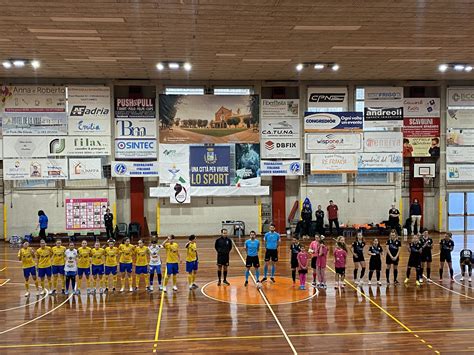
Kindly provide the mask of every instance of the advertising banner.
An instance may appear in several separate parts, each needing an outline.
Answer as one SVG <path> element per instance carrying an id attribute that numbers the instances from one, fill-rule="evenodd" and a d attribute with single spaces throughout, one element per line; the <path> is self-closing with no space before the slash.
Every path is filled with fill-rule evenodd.
<path id="1" fill-rule="evenodd" d="M 155 98 L 115 98 L 115 118 L 156 118 L 156 113 Z"/>
<path id="2" fill-rule="evenodd" d="M 403 136 L 402 132 L 377 132 L 364 132 L 363 149 L 364 152 L 403 152 Z"/>
<path id="3" fill-rule="evenodd" d="M 399 127 L 403 127 L 403 118 L 404 116 L 403 107 L 390 108 L 376 107 L 365 107 L 364 112 L 364 128 L 385 127 L 389 128 Z"/>
<path id="4" fill-rule="evenodd" d="M 305 132 L 329 131 L 338 130 L 363 130 L 363 114 L 359 112 L 339 112 L 317 113 L 306 112 L 304 119 L 304 128 Z"/>
<path id="5" fill-rule="evenodd" d="M 261 139 L 286 138 L 300 138 L 300 120 L 296 120 L 276 119 L 262 119 L 261 126 Z"/>
<path id="6" fill-rule="evenodd" d="M 463 107 L 464 106 L 474 106 L 474 87 L 453 87 L 447 89 L 447 103 L 448 107 L 453 106 Z"/>
<path id="7" fill-rule="evenodd" d="M 220 145 L 218 146 L 190 146 L 190 168 L 191 186 L 229 186 L 231 183 L 231 179 L 230 172 L 231 168 L 230 151 L 230 146 L 224 145 L 225 146 Z"/>
<path id="8" fill-rule="evenodd" d="M 440 117 L 440 98 L 405 98 L 403 101 L 404 117 Z"/>
<path id="9" fill-rule="evenodd" d="M 83 198 L 79 199 L 66 199 L 66 230 L 82 230 L 105 229 L 105 225 L 103 217 L 108 207 L 108 199 L 104 198 Z"/>
<path id="10" fill-rule="evenodd" d="M 305 153 L 314 153 L 337 152 L 357 152 L 362 150 L 362 133 L 342 132 L 337 132 L 333 133 L 309 133 L 305 134 Z"/>
<path id="11" fill-rule="evenodd" d="M 122 159 L 157 159 L 156 139 L 115 139 L 115 157 Z"/>
<path id="12" fill-rule="evenodd" d="M 100 158 L 69 158 L 69 179 L 74 180 L 97 179 L 102 179 L 102 162 Z"/>
<path id="13" fill-rule="evenodd" d="M 348 107 L 348 91 L 347 87 L 309 87 L 307 92 L 308 98 L 307 107 L 309 108 L 313 107 L 320 108 L 327 108 L 342 107 L 345 111 Z"/>
<path id="14" fill-rule="evenodd" d="M 458 109 L 454 110 L 450 109 L 452 110 L 447 110 L 447 128 L 470 128 L 474 129 L 474 109 Z"/>
<path id="15" fill-rule="evenodd" d="M 156 125 L 157 123 L 155 119 L 147 119 L 136 118 L 132 119 L 115 119 L 115 138 L 126 138 L 124 139 L 133 138 L 156 138 Z"/>
<path id="16" fill-rule="evenodd" d="M 399 153 L 358 153 L 358 172 L 362 173 L 381 172 L 403 172 L 403 157 L 401 152 Z"/>
<path id="17" fill-rule="evenodd" d="M 170 194 L 170 203 L 173 204 L 187 204 L 191 203 L 191 187 L 189 183 L 184 181 L 182 182 L 177 182 L 173 184 L 171 184 L 169 188 Z"/>
<path id="18" fill-rule="evenodd" d="M 474 165 L 457 165 L 447 164 L 447 179 L 448 183 L 452 183 L 473 182 L 474 180 Z"/>
<path id="19" fill-rule="evenodd" d="M 290 119 L 299 119 L 299 99 L 262 99 L 261 102 L 261 115 L 262 119 L 283 119 L 281 118 Z"/>
<path id="20" fill-rule="evenodd" d="M 395 107 L 399 107 L 403 106 L 403 87 L 374 87 L 366 86 L 365 88 L 364 86 L 365 104 L 366 107 L 382 107 L 386 108 Z"/>
<path id="21" fill-rule="evenodd" d="M 236 178 L 235 185 L 246 186 L 259 186 L 261 181 L 260 174 L 260 144 L 240 143 L 242 144 L 236 144 L 235 156 Z"/>
<path id="22" fill-rule="evenodd" d="M 474 129 L 448 129 L 447 132 L 447 145 L 450 146 L 474 146 Z"/>
<path id="23" fill-rule="evenodd" d="M 261 176 L 302 176 L 304 172 L 304 160 L 288 160 L 280 161 L 266 160 L 262 160 L 260 166 L 260 170 Z"/>
<path id="24" fill-rule="evenodd" d="M 404 121 L 403 135 L 404 139 L 403 146 L 403 156 L 406 157 L 425 157 L 423 156 L 439 157 L 440 153 L 440 121 L 439 117 L 433 117 L 429 118 L 405 118 Z"/>
<path id="25" fill-rule="evenodd" d="M 68 178 L 68 163 L 66 159 L 59 159 L 55 160 L 51 159 L 3 159 L 3 172 L 4 180 L 64 180 Z"/>
<path id="26" fill-rule="evenodd" d="M 174 183 L 178 181 L 181 176 L 186 181 L 190 181 L 189 176 L 189 145 L 185 144 L 159 144 L 159 169 L 160 183 Z"/>
<path id="27" fill-rule="evenodd" d="M 449 146 L 447 147 L 446 148 L 446 162 L 449 163 L 474 163 L 474 147 L 464 146 Z"/>
<path id="28" fill-rule="evenodd" d="M 75 137 L 71 136 L 61 138 L 54 138 L 49 140 L 49 155 L 56 156 L 106 156 L 111 155 L 111 149 L 110 136 Z"/>
<path id="29" fill-rule="evenodd" d="M 236 96 L 228 95 L 159 95 L 160 143 L 259 143 L 259 95 L 240 95 Z"/>
<path id="30" fill-rule="evenodd" d="M 50 141 L 55 138 L 44 136 L 3 136 L 4 158 L 46 158 L 49 154 L 49 145 Z"/>
<path id="31" fill-rule="evenodd" d="M 153 161 L 149 162 L 138 162 L 116 161 L 111 162 L 111 169 L 112 177 L 155 177 L 159 176 L 159 166 L 158 162 Z"/>
<path id="32" fill-rule="evenodd" d="M 310 154 L 311 164 L 311 174 L 316 174 L 353 173 L 357 173 L 358 167 L 357 154 Z"/>
<path id="33" fill-rule="evenodd" d="M 3 135 L 67 135 L 66 95 L 65 95 L 65 87 L 53 86 L 27 85 L 19 86 L 2 86 L 0 89 L 0 101 L 4 109 L 3 118 Z"/>
<path id="34" fill-rule="evenodd" d="M 301 146 L 300 139 L 269 139 L 262 141 L 261 149 L 261 157 L 265 159 L 300 159 Z"/>
<path id="35" fill-rule="evenodd" d="M 109 87 L 101 86 L 70 86 L 68 89 L 68 129 L 69 135 L 79 135 L 83 134 L 90 135 L 101 135 L 106 136 L 111 134 L 110 122 L 111 122 L 111 96 Z"/>

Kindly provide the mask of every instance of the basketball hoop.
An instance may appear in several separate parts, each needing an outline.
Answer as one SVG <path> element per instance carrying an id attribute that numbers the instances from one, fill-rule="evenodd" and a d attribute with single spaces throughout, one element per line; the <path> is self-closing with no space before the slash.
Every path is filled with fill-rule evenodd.
<path id="1" fill-rule="evenodd" d="M 430 184 L 432 177 L 428 176 L 423 176 L 424 184 L 425 185 L 430 185 Z"/>

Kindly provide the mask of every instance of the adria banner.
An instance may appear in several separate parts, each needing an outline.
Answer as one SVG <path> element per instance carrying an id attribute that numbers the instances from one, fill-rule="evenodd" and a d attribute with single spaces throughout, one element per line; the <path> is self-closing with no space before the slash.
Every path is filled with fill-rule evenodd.
<path id="1" fill-rule="evenodd" d="M 305 132 L 329 131 L 338 130 L 357 130 L 361 131 L 363 128 L 363 114 L 359 112 L 336 112 L 318 113 L 306 112 L 304 119 L 304 128 Z"/>

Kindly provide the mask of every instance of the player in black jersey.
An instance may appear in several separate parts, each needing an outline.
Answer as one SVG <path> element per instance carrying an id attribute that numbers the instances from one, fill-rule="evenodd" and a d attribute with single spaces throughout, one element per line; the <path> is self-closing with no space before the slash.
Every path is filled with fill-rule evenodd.
<path id="1" fill-rule="evenodd" d="M 449 265 L 450 279 L 452 283 L 454 280 L 454 272 L 452 266 L 452 260 L 451 253 L 454 249 L 454 242 L 452 239 L 452 233 L 447 232 L 444 237 L 440 242 L 440 270 L 439 268 L 440 283 L 443 279 L 443 271 L 445 261 Z"/>
<path id="2" fill-rule="evenodd" d="M 412 238 L 412 242 L 409 244 L 408 249 L 410 253 L 409 259 L 406 272 L 406 278 L 404 282 L 406 285 L 409 281 L 412 266 L 416 269 L 416 285 L 419 286 L 421 285 L 420 281 L 421 275 L 421 257 L 422 253 L 423 245 L 420 241 L 418 235 L 414 235 Z"/>
<path id="3" fill-rule="evenodd" d="M 301 245 L 296 237 L 293 237 L 292 244 L 290 245 L 291 257 L 291 261 L 292 276 L 293 284 L 297 283 L 296 282 L 296 268 L 297 270 L 299 264 L 297 258 L 298 253 L 301 251 Z"/>
<path id="4" fill-rule="evenodd" d="M 422 243 L 423 247 L 421 258 L 422 265 L 421 266 L 421 277 L 420 282 L 423 282 L 423 272 L 425 265 L 426 267 L 426 273 L 427 281 L 431 283 L 431 271 L 432 253 L 433 239 L 430 237 L 427 229 L 426 228 L 420 238 L 420 242 Z"/>
<path id="5" fill-rule="evenodd" d="M 383 253 L 383 249 L 380 245 L 378 239 L 374 239 L 372 245 L 369 249 L 370 258 L 369 263 L 369 273 L 368 280 L 369 278 L 368 284 L 371 285 L 371 281 L 374 271 L 376 272 L 377 284 L 381 286 L 380 278 L 382 265 L 381 256 Z"/>
<path id="6" fill-rule="evenodd" d="M 472 266 L 473 252 L 469 249 L 463 249 L 460 253 L 460 264 L 462 275 L 460 281 L 464 281 L 465 273 L 467 267 L 468 269 L 468 277 L 469 275 L 468 281 L 471 282 L 472 280 L 471 275 L 472 277 Z"/>
<path id="7" fill-rule="evenodd" d="M 398 267 L 400 251 L 401 243 L 395 230 L 391 229 L 390 236 L 387 242 L 386 268 L 386 274 L 387 284 L 390 284 L 390 270 L 391 266 L 393 267 L 394 279 L 394 283 L 397 284 L 399 283 L 397 279 L 398 275 Z"/>
<path id="8" fill-rule="evenodd" d="M 365 274 L 366 268 L 364 253 L 365 242 L 363 238 L 362 234 L 358 234 L 355 241 L 353 243 L 351 249 L 353 255 L 354 269 L 353 273 L 354 275 L 354 283 L 362 285 L 363 283 L 363 278 Z M 357 279 L 358 273 L 358 269 L 359 265 L 361 268 L 361 272 L 360 277 L 361 278 Z"/>

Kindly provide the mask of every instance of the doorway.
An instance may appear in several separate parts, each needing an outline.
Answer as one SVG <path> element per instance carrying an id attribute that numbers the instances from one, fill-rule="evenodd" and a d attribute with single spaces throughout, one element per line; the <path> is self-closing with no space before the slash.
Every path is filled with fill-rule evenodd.
<path id="1" fill-rule="evenodd" d="M 448 192 L 448 230 L 451 232 L 461 232 L 465 233 L 470 232 L 474 232 L 474 192 Z"/>

